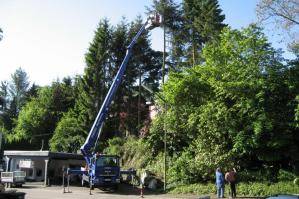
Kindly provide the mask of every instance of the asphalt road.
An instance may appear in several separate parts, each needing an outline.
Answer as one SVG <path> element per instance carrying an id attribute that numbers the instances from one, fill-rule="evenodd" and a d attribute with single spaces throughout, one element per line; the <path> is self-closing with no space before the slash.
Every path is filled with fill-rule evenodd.
<path id="1" fill-rule="evenodd" d="M 70 193 L 67 193 L 67 189 L 65 189 L 66 193 L 63 193 L 63 188 L 60 186 L 42 187 L 44 186 L 30 185 L 27 184 L 21 188 L 11 188 L 20 192 L 26 192 L 25 198 L 28 199 L 54 199 L 52 198 L 59 199 L 96 199 L 128 199 L 141 198 L 139 190 L 127 185 L 123 185 L 115 192 L 104 191 L 97 189 L 92 190 L 92 195 L 89 194 L 89 188 L 83 187 L 77 187 L 71 186 L 69 189 Z M 199 198 L 199 196 L 189 195 L 172 195 L 166 194 L 152 193 L 148 191 L 145 191 L 144 198 L 157 199 L 159 198 L 164 199 L 169 199 L 174 198 L 172 199 L 183 198 L 190 199 Z"/>

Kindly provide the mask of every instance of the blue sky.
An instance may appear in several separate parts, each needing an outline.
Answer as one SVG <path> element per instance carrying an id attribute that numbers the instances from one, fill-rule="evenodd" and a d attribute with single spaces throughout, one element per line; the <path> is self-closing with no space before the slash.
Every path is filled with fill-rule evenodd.
<path id="1" fill-rule="evenodd" d="M 29 75 L 30 81 L 42 85 L 50 84 L 54 80 L 68 76 L 73 76 L 77 74 L 82 74 L 85 66 L 84 57 L 98 23 L 101 18 L 106 17 L 110 20 L 112 24 L 117 24 L 124 15 L 129 20 L 133 20 L 137 15 L 141 15 L 145 17 L 144 12 L 146 11 L 145 6 L 151 6 L 151 0 L 25 0 L 0 0 L 0 26 L 4 32 L 4 37 L 0 44 L 0 81 L 9 80 L 10 76 L 18 67 L 22 67 Z M 258 0 L 220 0 L 219 3 L 221 8 L 226 16 L 225 22 L 234 28 L 238 28 L 245 27 L 249 24 L 256 21 L 255 11 L 255 7 Z M 160 50 L 163 48 L 162 43 L 162 31 L 158 29 L 152 30 L 152 45 L 154 49 Z M 276 33 L 270 30 L 265 31 L 275 48 L 285 48 L 284 44 L 277 42 L 281 39 Z"/>

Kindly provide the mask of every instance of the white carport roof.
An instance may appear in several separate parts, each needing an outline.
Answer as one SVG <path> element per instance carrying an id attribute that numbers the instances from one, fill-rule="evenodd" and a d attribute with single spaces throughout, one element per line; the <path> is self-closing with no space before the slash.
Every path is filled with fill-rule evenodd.
<path id="1" fill-rule="evenodd" d="M 23 157 L 47 157 L 51 159 L 74 159 L 83 160 L 83 158 L 82 154 L 68 153 L 60 152 L 42 151 L 21 151 L 9 150 L 5 150 L 4 152 L 4 156 L 6 156 L 10 158 Z"/>

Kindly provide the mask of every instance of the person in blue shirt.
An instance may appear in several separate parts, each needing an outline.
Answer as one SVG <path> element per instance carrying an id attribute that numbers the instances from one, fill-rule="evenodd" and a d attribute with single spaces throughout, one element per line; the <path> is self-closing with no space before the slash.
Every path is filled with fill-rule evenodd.
<path id="1" fill-rule="evenodd" d="M 220 198 L 224 198 L 224 190 L 225 184 L 224 177 L 223 173 L 222 173 L 220 168 L 217 168 L 216 171 L 216 181 L 217 193 L 217 197 Z"/>

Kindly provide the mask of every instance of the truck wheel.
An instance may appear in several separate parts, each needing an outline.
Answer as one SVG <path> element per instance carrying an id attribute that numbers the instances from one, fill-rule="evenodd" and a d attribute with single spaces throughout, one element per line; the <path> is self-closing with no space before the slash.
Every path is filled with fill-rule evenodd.
<path id="1" fill-rule="evenodd" d="M 22 186 L 22 184 L 15 184 L 15 187 L 21 188 Z"/>
<path id="2" fill-rule="evenodd" d="M 113 188 L 114 191 L 117 191 L 119 187 L 117 186 L 119 185 L 114 185 Z"/>

